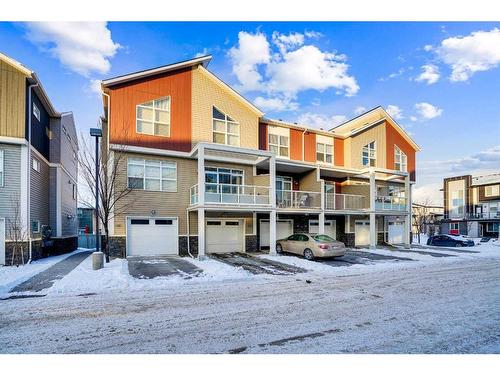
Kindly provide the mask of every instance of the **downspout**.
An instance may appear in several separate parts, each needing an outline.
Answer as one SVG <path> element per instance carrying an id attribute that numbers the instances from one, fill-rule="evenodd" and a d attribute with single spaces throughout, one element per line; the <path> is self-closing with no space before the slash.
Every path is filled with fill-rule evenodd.
<path id="1" fill-rule="evenodd" d="M 31 139 L 32 117 L 32 110 L 33 106 L 32 101 L 32 88 L 39 86 L 38 80 L 36 84 L 31 84 L 28 88 L 28 103 L 29 107 L 28 112 L 28 154 L 27 169 L 28 173 L 27 196 L 27 221 L 28 229 L 27 227 L 28 238 L 29 254 L 28 265 L 32 260 L 32 249 L 31 226 L 31 211 L 30 207 L 31 201 L 30 197 L 31 185 Z"/>
<path id="2" fill-rule="evenodd" d="M 189 212 L 187 208 L 186 207 L 186 211 L 187 229 L 187 247 L 188 255 L 192 258 L 194 259 L 195 258 L 191 252 L 190 249 L 190 233 L 189 216 Z"/>

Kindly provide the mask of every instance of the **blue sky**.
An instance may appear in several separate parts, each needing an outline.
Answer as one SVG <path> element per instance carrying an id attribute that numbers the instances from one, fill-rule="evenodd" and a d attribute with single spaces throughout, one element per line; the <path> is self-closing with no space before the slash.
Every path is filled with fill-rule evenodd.
<path id="1" fill-rule="evenodd" d="M 428 195 L 438 200 L 438 188 L 444 176 L 466 173 L 482 173 L 500 169 L 500 107 L 498 103 L 500 80 L 500 23 L 416 23 L 294 22 L 248 23 L 243 22 L 185 23 L 98 23 L 58 24 L 4 23 L 0 24 L 0 50 L 38 73 L 57 110 L 73 110 L 80 131 L 96 125 L 103 107 L 95 90 L 95 82 L 101 79 L 191 58 L 200 54 L 213 54 L 209 69 L 263 109 L 267 116 L 292 121 L 302 121 L 312 126 L 329 128 L 343 119 L 355 116 L 356 111 L 381 105 L 387 108 L 423 149 L 418 156 L 418 181 L 416 195 L 421 201 Z"/>

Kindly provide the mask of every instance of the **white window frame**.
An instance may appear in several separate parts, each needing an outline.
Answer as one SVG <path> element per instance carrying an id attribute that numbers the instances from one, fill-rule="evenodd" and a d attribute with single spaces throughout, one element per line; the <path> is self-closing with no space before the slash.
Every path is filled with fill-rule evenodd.
<path id="1" fill-rule="evenodd" d="M 178 178 L 177 171 L 177 162 L 171 161 L 150 159 L 128 158 L 127 161 L 127 185 L 129 189 L 138 190 L 150 191 L 167 192 L 177 192 L 177 182 Z M 154 163 L 160 163 L 159 166 L 160 172 L 159 177 L 151 177 L 146 175 L 147 167 L 158 167 L 155 165 L 151 165 Z M 146 180 L 159 180 L 160 184 L 160 189 L 150 189 L 146 188 Z M 130 175 L 130 165 L 137 167 L 143 167 L 142 174 L 140 177 Z M 163 178 L 162 175 L 163 168 L 168 169 L 175 169 L 175 178 Z M 142 188 L 131 186 L 130 182 L 130 178 L 142 178 Z M 168 190 L 164 190 L 163 185 L 164 180 L 165 181 L 175 182 L 175 189 Z"/>
<path id="2" fill-rule="evenodd" d="M 33 102 L 32 104 L 32 108 L 33 114 L 38 121 L 41 121 L 41 114 L 40 110 L 37 105 Z"/>
<path id="3" fill-rule="evenodd" d="M 223 193 L 227 194 L 231 193 L 236 194 L 238 190 L 241 190 L 241 188 L 232 188 L 235 187 L 245 186 L 245 175 L 244 170 L 239 169 L 219 167 L 205 166 L 205 191 L 212 193 Z M 216 174 L 217 176 L 216 182 L 207 182 L 206 179 L 207 174 Z M 229 175 L 231 181 L 228 183 L 221 183 L 220 178 L 221 174 Z M 241 177 L 241 184 L 232 183 L 232 177 Z M 216 191 L 211 191 L 211 188 L 214 184 L 217 188 Z"/>
<path id="4" fill-rule="evenodd" d="M 40 162 L 36 157 L 32 157 L 32 169 L 39 173 L 41 168 Z"/>
<path id="5" fill-rule="evenodd" d="M 166 96 L 164 97 L 156 98 L 141 104 L 136 105 L 136 133 L 141 134 L 156 136 L 164 137 L 169 138 L 171 135 L 171 105 L 172 105 L 170 96 Z M 150 110 L 152 110 L 152 120 L 145 120 L 139 117 L 139 108 Z M 139 121 L 153 124 L 152 125 L 152 132 L 138 131 L 138 125 Z M 168 122 L 162 122 L 156 120 L 156 111 L 167 112 L 168 114 Z M 168 125 L 168 135 L 160 134 L 156 131 L 156 124 L 164 125 Z M 166 109 L 156 108 L 155 102 L 162 100 L 168 100 L 168 108 Z M 147 103 L 152 103 L 152 106 L 144 105 Z"/>
<path id="6" fill-rule="evenodd" d="M 5 171 L 5 155 L 4 150 L 0 150 L 0 187 L 4 187 Z"/>
<path id="7" fill-rule="evenodd" d="M 407 172 L 407 156 L 399 147 L 395 145 L 394 148 L 394 166 L 395 170 L 405 172 Z"/>
<path id="8" fill-rule="evenodd" d="M 231 146 L 235 147 L 239 147 L 241 142 L 241 135 L 240 137 L 241 132 L 240 123 L 226 113 L 215 106 L 212 106 L 212 142 L 218 144 L 222 144 Z M 220 122 L 224 122 L 224 131 L 215 130 L 215 123 L 216 121 Z M 215 134 L 224 134 L 224 143 L 216 142 L 215 139 Z M 214 108 L 219 112 L 224 115 L 224 120 L 213 117 Z M 238 130 L 237 134 L 229 132 L 229 124 L 236 125 Z M 237 137 L 237 144 L 229 144 L 228 140 L 230 136 Z"/>
<path id="9" fill-rule="evenodd" d="M 493 185 L 489 186 L 486 186 L 485 189 L 485 197 L 489 197 L 496 196 L 500 195 L 500 185 Z"/>
<path id="10" fill-rule="evenodd" d="M 458 231 L 460 230 L 459 225 L 459 223 L 457 222 L 450 222 L 449 225 L 449 229 L 450 231 L 454 230 L 458 230 Z"/>
<path id="11" fill-rule="evenodd" d="M 40 221 L 38 220 L 32 220 L 31 223 L 31 231 L 33 234 L 37 234 L 40 233 Z M 36 230 L 33 230 L 33 224 L 36 223 L 37 225 Z"/>
<path id="12" fill-rule="evenodd" d="M 289 130 L 290 129 L 286 128 L 287 134 L 285 134 L 284 128 L 278 127 L 274 127 L 268 126 L 268 151 L 272 152 L 278 157 L 286 159 L 290 159 L 290 137 Z M 271 136 L 277 137 L 277 142 L 271 142 Z M 286 155 L 281 155 L 281 150 L 286 149 Z M 277 152 L 271 148 L 277 148 Z M 286 138 L 286 142 L 284 141 Z"/>
<path id="13" fill-rule="evenodd" d="M 376 165 L 377 149 L 376 141 L 372 141 L 364 146 L 363 145 L 362 154 L 362 165 L 368 167 L 375 167 Z M 365 164 L 363 159 L 365 159 L 365 154 L 367 155 L 366 157 L 368 161 L 368 164 Z M 373 143 L 373 149 L 370 147 Z M 373 166 L 371 162 L 371 161 L 373 160 Z"/>
<path id="14" fill-rule="evenodd" d="M 72 192 L 73 200 L 76 200 L 77 198 L 77 186 L 76 184 L 72 184 Z"/>
<path id="15" fill-rule="evenodd" d="M 333 145 L 331 144 L 326 143 L 322 142 L 317 142 L 316 145 L 316 161 L 319 163 L 329 165 L 333 165 L 334 163 L 334 154 Z M 322 154 L 323 156 L 323 161 L 319 161 L 318 158 L 318 154 Z M 326 161 L 327 156 L 331 156 L 331 162 Z M 327 152 L 327 146 L 331 147 L 331 153 Z M 318 151 L 319 146 L 323 146 L 323 151 Z"/>

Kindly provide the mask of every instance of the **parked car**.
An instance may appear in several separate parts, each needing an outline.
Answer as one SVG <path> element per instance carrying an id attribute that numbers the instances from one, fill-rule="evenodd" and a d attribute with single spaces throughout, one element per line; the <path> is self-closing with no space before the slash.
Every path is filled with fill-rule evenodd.
<path id="1" fill-rule="evenodd" d="M 346 250 L 344 243 L 336 240 L 327 235 L 312 233 L 305 233 L 301 234 L 294 234 L 285 239 L 278 240 L 276 249 L 278 253 L 286 252 L 303 255 L 306 259 L 311 260 L 317 257 L 339 257 L 345 255 Z"/>
<path id="2" fill-rule="evenodd" d="M 427 245 L 439 246 L 450 247 L 465 247 L 474 246 L 474 241 L 461 236 L 445 235 L 436 235 L 428 238 Z"/>

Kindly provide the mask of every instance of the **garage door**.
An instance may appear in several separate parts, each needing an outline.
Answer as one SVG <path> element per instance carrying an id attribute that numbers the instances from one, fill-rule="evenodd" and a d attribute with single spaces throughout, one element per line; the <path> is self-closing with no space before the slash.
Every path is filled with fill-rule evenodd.
<path id="1" fill-rule="evenodd" d="M 127 224 L 127 256 L 141 256 L 164 255 L 178 255 L 178 218 L 129 218 Z"/>
<path id="2" fill-rule="evenodd" d="M 370 241 L 370 225 L 369 221 L 356 221 L 355 224 L 355 245 L 358 246 L 364 246 L 369 245 Z"/>
<path id="3" fill-rule="evenodd" d="M 6 233 L 5 224 L 5 219 L 1 218 L 0 219 L 0 265 L 5 265 L 5 231 Z"/>
<path id="4" fill-rule="evenodd" d="M 276 223 L 277 226 L 276 231 L 276 236 L 277 240 L 286 238 L 293 234 L 293 220 L 277 220 Z M 270 237 L 269 228 L 269 220 L 260 220 L 260 247 L 269 247 L 270 245 L 269 241 Z"/>
<path id="5" fill-rule="evenodd" d="M 391 221 L 389 222 L 388 223 L 388 243 L 391 244 L 401 244 L 405 241 L 403 241 L 404 229 L 404 223 L 402 222 L 395 221 Z"/>
<path id="6" fill-rule="evenodd" d="M 328 235 L 334 239 L 336 239 L 336 224 L 335 220 L 325 220 L 324 225 L 324 234 Z M 317 220 L 309 220 L 309 233 L 319 233 L 319 221 Z"/>
<path id="7" fill-rule="evenodd" d="M 244 241 L 244 220 L 240 219 L 225 220 L 211 219 L 206 221 L 206 249 L 207 253 L 245 252 Z"/>

